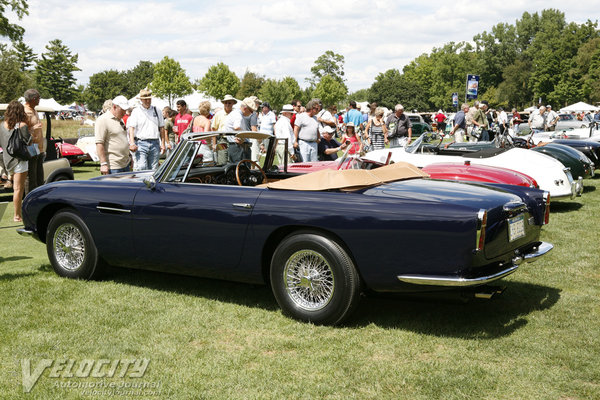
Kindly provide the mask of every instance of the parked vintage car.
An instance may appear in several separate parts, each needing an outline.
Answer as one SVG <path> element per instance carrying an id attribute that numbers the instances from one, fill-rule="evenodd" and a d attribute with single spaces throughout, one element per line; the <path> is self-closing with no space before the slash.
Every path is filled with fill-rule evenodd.
<path id="1" fill-rule="evenodd" d="M 558 116 L 559 118 L 556 124 L 556 130 L 559 130 L 575 128 L 588 128 L 591 120 L 586 119 L 582 120 L 578 120 L 574 115 L 567 113 L 560 113 Z"/>
<path id="2" fill-rule="evenodd" d="M 584 179 L 594 176 L 595 165 L 586 155 L 579 151 L 566 145 L 550 142 L 552 143 L 542 143 L 530 150 L 546 154 L 556 159 L 569 168 L 572 175 L 575 178 L 583 177 Z"/>
<path id="3" fill-rule="evenodd" d="M 24 227 L 18 233 L 32 236 L 45 243 L 52 266 L 59 275 L 72 278 L 90 279 L 99 275 L 105 263 L 116 265 L 253 283 L 269 283 L 277 301 L 286 314 L 301 320 L 322 324 L 335 324 L 344 321 L 357 306 L 361 292 L 415 292 L 485 285 L 514 272 L 522 262 L 535 260 L 552 249 L 552 245 L 539 240 L 540 230 L 548 220 L 550 199 L 548 193 L 534 188 L 516 187 L 522 195 L 479 185 L 426 179 L 427 174 L 407 163 L 398 163 L 371 170 L 326 170 L 309 174 L 290 174 L 273 165 L 275 150 L 272 136 L 255 132 L 237 132 L 236 138 L 264 140 L 267 150 L 264 169 L 251 160 L 227 163 L 228 140 L 234 133 L 187 133 L 176 149 L 157 170 L 104 176 L 85 181 L 59 182 L 36 189 L 25 198 L 23 206 Z M 217 136 L 219 149 L 214 155 L 203 142 L 209 142 Z"/>
<path id="4" fill-rule="evenodd" d="M 549 191 L 553 199 L 563 199 L 568 198 L 572 199 L 583 192 L 583 179 L 574 180 L 569 170 L 558 161 L 546 155 L 518 148 L 507 149 L 503 148 L 492 148 L 478 150 L 446 147 L 443 143 L 443 135 L 429 133 L 423 135 L 406 148 L 402 147 L 398 148 L 378 150 L 366 154 L 364 158 L 381 162 L 386 160 L 390 151 L 392 152 L 391 160 L 395 162 L 400 161 L 406 161 L 419 167 L 423 167 L 432 163 L 445 162 L 460 162 L 469 161 L 473 164 L 478 164 L 508 168 L 522 173 L 535 179 L 541 189 Z"/>
<path id="5" fill-rule="evenodd" d="M 492 167 L 484 165 L 473 165 L 468 160 L 463 163 L 436 163 L 428 165 L 421 169 L 433 179 L 452 180 L 456 181 L 486 183 L 521 186 L 539 188 L 538 184 L 534 179 L 517 171 L 498 167 Z M 345 155 L 334 161 L 306 162 L 289 164 L 287 167 L 287 172 L 300 173 L 307 173 L 314 172 L 326 169 L 341 170 L 350 169 L 364 169 L 368 170 L 377 168 L 387 164 L 384 162 L 379 162 L 358 157 L 347 157 Z M 281 165 L 279 168 L 283 171 L 286 166 Z"/>
<path id="6" fill-rule="evenodd" d="M 81 165 L 84 161 L 89 159 L 89 156 L 85 153 L 77 146 L 73 144 L 66 142 L 62 138 L 58 138 L 56 144 L 57 156 L 66 158 L 70 163 L 72 165 Z"/>

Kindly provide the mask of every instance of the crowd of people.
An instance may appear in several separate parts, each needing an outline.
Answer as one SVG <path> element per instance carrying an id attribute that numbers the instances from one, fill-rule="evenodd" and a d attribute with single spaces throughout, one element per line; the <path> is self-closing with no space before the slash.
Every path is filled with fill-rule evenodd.
<path id="1" fill-rule="evenodd" d="M 158 167 L 160 154 L 172 152 L 184 133 L 218 131 L 254 131 L 280 139 L 275 150 L 280 162 L 288 155 L 288 162 L 306 162 L 336 160 L 340 151 L 347 151 L 351 156 L 382 148 L 406 146 L 412 139 L 412 123 L 400 103 L 390 112 L 374 103 L 368 104 L 368 110 L 362 111 L 356 101 L 351 101 L 342 113 L 334 106 L 325 109 L 320 99 L 312 99 L 304 107 L 299 99 L 282 106 L 278 116 L 269 103 L 254 96 L 239 100 L 228 94 L 222 100 L 223 107 L 212 114 L 210 101 L 203 101 L 198 106 L 198 112 L 195 117 L 184 100 L 176 101 L 176 111 L 167 106 L 161 110 L 152 105 L 152 92 L 143 88 L 137 97 L 140 104 L 134 108 L 122 94 L 104 103 L 103 111 L 94 124 L 96 148 L 102 175 L 128 171 L 153 170 Z M 38 90 L 31 89 L 24 92 L 25 106 L 15 100 L 9 104 L 0 128 L 0 146 L 5 149 L 13 130 L 18 129 L 24 141 L 33 148 L 31 158 L 26 161 L 13 157 L 5 150 L 0 160 L 0 170 L 5 188 L 13 190 L 15 208 L 14 221 L 21 222 L 21 205 L 23 194 L 43 183 L 43 163 L 45 152 L 42 125 L 34 108 L 41 101 Z M 487 101 L 475 101 L 472 107 L 465 102 L 453 118 L 449 118 L 440 110 L 431 116 L 435 129 L 453 134 L 456 142 L 493 140 L 495 132 L 491 128 L 494 124 L 501 135 L 511 126 L 516 133 L 524 122 L 514 107 L 510 117 L 502 108 L 491 110 Z M 246 159 L 258 162 L 266 148 L 260 139 L 242 139 L 233 136 L 227 144 L 229 163 Z M 559 115 L 547 104 L 532 113 L 527 123 L 532 131 L 555 130 Z M 202 142 L 201 151 L 205 161 L 212 161 L 219 143 L 214 139 Z M 593 117 L 600 122 L 600 111 Z"/>
<path id="2" fill-rule="evenodd" d="M 227 94 L 222 100 L 223 107 L 212 114 L 210 102 L 204 101 L 198 105 L 198 112 L 195 117 L 184 100 L 176 101 L 176 111 L 167 106 L 161 110 L 152 105 L 152 93 L 144 88 L 138 95 L 140 105 L 132 109 L 125 96 L 119 96 L 105 103 L 102 114 L 95 123 L 95 139 L 102 175 L 132 170 L 151 170 L 157 168 L 160 154 L 172 151 L 184 133 L 218 131 L 254 131 L 280 139 L 275 152 L 282 163 L 287 152 L 289 162 L 335 160 L 339 151 L 348 149 L 349 155 L 357 155 L 372 149 L 401 146 L 411 141 L 412 125 L 409 118 L 404 114 L 404 106 L 397 104 L 395 111 L 385 118 L 384 109 L 374 103 L 369 105 L 369 111 L 363 113 L 355 101 L 350 101 L 345 113 L 338 113 L 336 106 L 324 108 L 320 99 L 312 99 L 303 107 L 301 100 L 294 100 L 289 104 L 284 105 L 277 116 L 270 104 L 252 95 L 240 101 Z M 261 139 L 241 139 L 232 136 L 227 144 L 229 163 L 247 159 L 258 162 L 261 154 L 266 150 Z M 217 147 L 216 137 L 208 143 L 203 142 L 200 148 L 205 161 L 212 161 Z"/>

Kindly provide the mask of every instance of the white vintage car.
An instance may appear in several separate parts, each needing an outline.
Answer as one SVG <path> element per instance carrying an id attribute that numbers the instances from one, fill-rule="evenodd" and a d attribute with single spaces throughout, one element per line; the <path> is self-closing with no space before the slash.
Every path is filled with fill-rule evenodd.
<path id="1" fill-rule="evenodd" d="M 371 160 L 386 163 L 391 152 L 391 162 L 405 161 L 422 168 L 432 163 L 447 162 L 463 162 L 467 161 L 476 164 L 507 168 L 526 174 L 535 179 L 541 189 L 548 191 L 553 199 L 569 198 L 573 199 L 583 191 L 583 179 L 574 180 L 568 168 L 555 159 L 546 155 L 525 149 L 517 148 L 492 148 L 486 149 L 446 148 L 440 135 L 428 133 L 420 137 L 408 147 L 403 147 L 377 150 L 367 153 L 364 158 Z"/>

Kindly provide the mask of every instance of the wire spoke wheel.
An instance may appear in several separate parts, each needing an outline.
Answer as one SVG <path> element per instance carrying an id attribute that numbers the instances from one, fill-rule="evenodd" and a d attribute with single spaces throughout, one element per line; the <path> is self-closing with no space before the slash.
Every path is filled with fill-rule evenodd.
<path id="1" fill-rule="evenodd" d="M 60 266 L 69 271 L 74 271 L 81 267 L 85 258 L 85 240 L 81 231 L 74 225 L 70 223 L 66 223 L 58 227 L 54 236 L 53 244 L 56 260 L 60 265 Z"/>
<path id="2" fill-rule="evenodd" d="M 300 307 L 306 310 L 313 311 L 320 310 L 328 304 L 333 296 L 335 285 L 334 277 L 330 266 L 323 256 L 317 252 L 312 250 L 300 250 L 291 255 L 286 264 L 284 270 L 284 278 L 286 285 L 286 289 L 291 299 Z"/>

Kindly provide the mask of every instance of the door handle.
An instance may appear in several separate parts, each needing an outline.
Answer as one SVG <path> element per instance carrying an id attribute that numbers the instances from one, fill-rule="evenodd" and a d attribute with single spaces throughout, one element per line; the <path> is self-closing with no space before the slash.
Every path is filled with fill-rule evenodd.
<path id="1" fill-rule="evenodd" d="M 237 208 L 251 209 L 254 207 L 251 204 L 247 203 L 233 203 L 233 206 Z"/>

